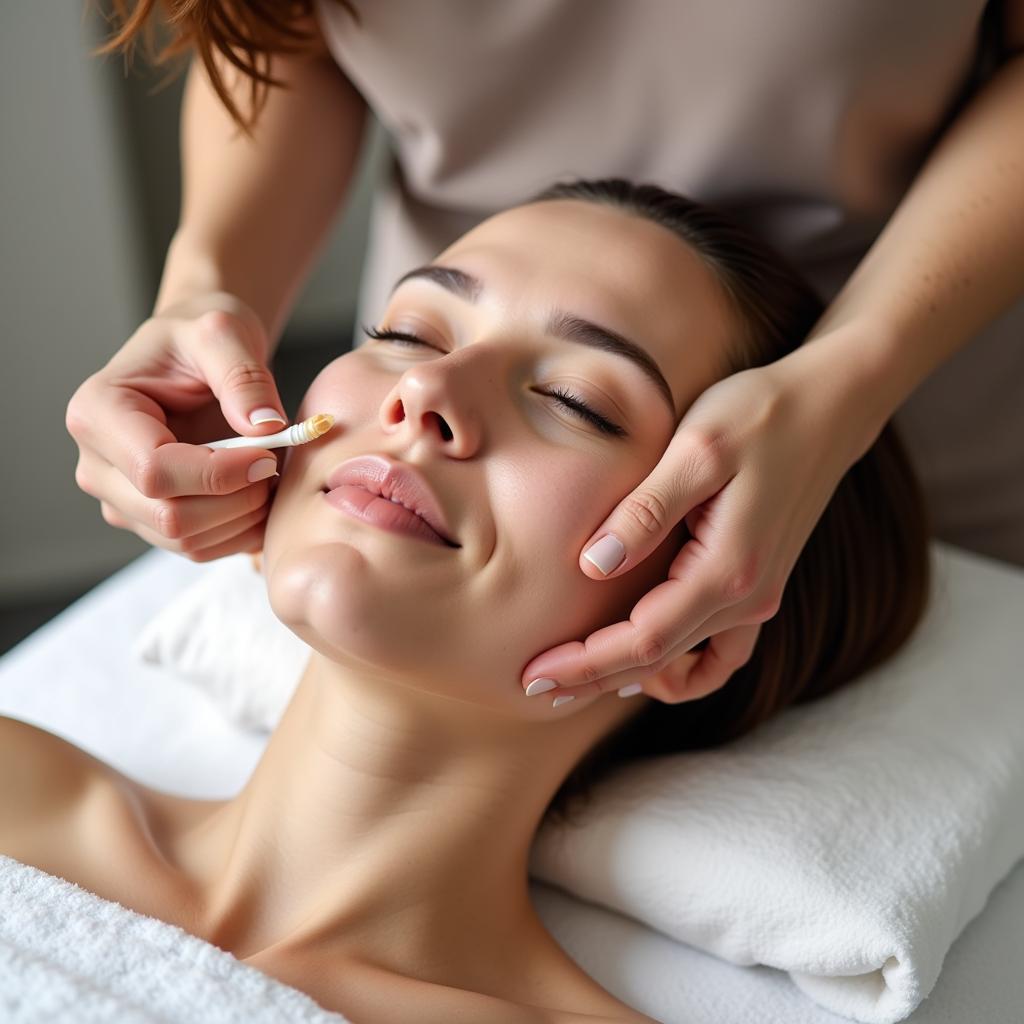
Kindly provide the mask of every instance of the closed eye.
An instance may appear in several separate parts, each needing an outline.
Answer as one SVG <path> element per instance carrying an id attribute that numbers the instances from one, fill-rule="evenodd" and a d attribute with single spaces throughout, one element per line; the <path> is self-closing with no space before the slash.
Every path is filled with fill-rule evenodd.
<path id="1" fill-rule="evenodd" d="M 538 392 L 553 398 L 566 409 L 595 426 L 604 433 L 618 437 L 628 437 L 627 431 L 607 419 L 587 404 L 583 399 L 559 387 L 550 390 Z M 383 328 L 363 326 L 364 333 L 376 340 L 385 341 L 412 346 L 420 345 L 442 351 L 414 334 Z"/>

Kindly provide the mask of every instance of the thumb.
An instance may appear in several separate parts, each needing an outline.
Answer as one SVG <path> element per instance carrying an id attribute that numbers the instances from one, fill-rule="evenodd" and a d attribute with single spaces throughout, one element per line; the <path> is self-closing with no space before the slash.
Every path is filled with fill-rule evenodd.
<path id="1" fill-rule="evenodd" d="M 199 342 L 190 354 L 199 372 L 219 402 L 223 416 L 231 427 L 239 434 L 257 435 L 275 432 L 288 424 L 274 377 L 261 356 L 270 348 L 262 325 L 244 320 L 224 310 L 213 310 L 204 314 L 197 322 L 200 333 Z"/>
<path id="2" fill-rule="evenodd" d="M 674 464 L 667 472 L 663 460 L 651 474 L 621 501 L 584 546 L 579 563 L 581 569 L 589 578 L 599 580 L 621 576 L 643 561 L 659 547 L 684 516 L 716 492 L 719 484 L 709 476 L 696 481 L 693 473 L 682 474 Z M 689 487 L 682 484 L 683 479 L 691 481 Z"/>

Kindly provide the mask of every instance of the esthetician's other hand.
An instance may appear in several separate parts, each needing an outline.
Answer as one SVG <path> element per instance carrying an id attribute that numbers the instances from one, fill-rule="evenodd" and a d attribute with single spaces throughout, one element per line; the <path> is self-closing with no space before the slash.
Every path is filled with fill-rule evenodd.
<path id="1" fill-rule="evenodd" d="M 845 472 L 874 442 L 885 423 L 862 391 L 842 379 L 826 346 L 811 344 L 769 365 L 737 373 L 712 384 L 687 410 L 657 467 L 615 508 L 582 548 L 585 552 L 597 540 L 597 558 L 608 575 L 581 554 L 580 569 L 594 581 L 619 577 L 651 554 L 682 519 L 690 535 L 669 567 L 669 578 L 642 597 L 625 620 L 539 654 L 527 664 L 521 680 L 524 688 L 541 677 L 558 682 L 557 689 L 538 683 L 535 694 L 586 696 L 640 683 L 644 694 L 672 704 L 705 696 L 721 686 L 751 657 L 762 623 L 775 615 L 792 568 Z M 703 649 L 691 650 L 708 637 Z"/>
<path id="2" fill-rule="evenodd" d="M 80 449 L 75 478 L 80 488 L 100 501 L 101 515 L 110 525 L 132 531 L 146 541 L 200 563 L 235 553 L 260 551 L 277 462 L 273 449 L 207 449 L 202 443 L 237 434 L 256 436 L 274 433 L 286 425 L 281 399 L 266 363 L 269 344 L 263 324 L 252 308 L 231 294 L 220 291 L 171 305 L 145 321 L 103 368 L 85 380 L 71 397 L 66 412 L 66 427 Z"/>

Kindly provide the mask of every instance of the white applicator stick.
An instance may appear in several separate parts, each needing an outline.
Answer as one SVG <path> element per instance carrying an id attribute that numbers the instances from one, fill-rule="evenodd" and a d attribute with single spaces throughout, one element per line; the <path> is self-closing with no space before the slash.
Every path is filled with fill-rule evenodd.
<path id="1" fill-rule="evenodd" d="M 261 448 L 270 449 L 305 444 L 325 434 L 333 426 L 334 418 L 329 414 L 317 414 L 273 434 L 258 437 L 250 436 L 239 436 L 203 443 L 205 447 L 217 449 L 222 448 Z"/>

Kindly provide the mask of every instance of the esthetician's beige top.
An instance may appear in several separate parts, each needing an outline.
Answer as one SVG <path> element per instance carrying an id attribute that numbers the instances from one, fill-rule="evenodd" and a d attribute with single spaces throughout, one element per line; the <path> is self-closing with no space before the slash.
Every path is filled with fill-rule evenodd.
<path id="1" fill-rule="evenodd" d="M 354 0 L 363 22 L 358 26 L 334 0 L 317 0 L 316 9 L 334 56 L 388 131 L 396 154 L 375 201 L 358 321 L 378 319 L 394 279 L 412 266 L 429 259 L 480 220 L 561 178 L 619 176 L 657 184 L 724 207 L 787 254 L 830 301 L 881 230 L 977 70 L 988 67 L 979 31 L 984 0 L 388 0 Z M 925 486 L 939 538 L 1024 565 L 1024 300 L 925 380 L 895 416 Z"/>

